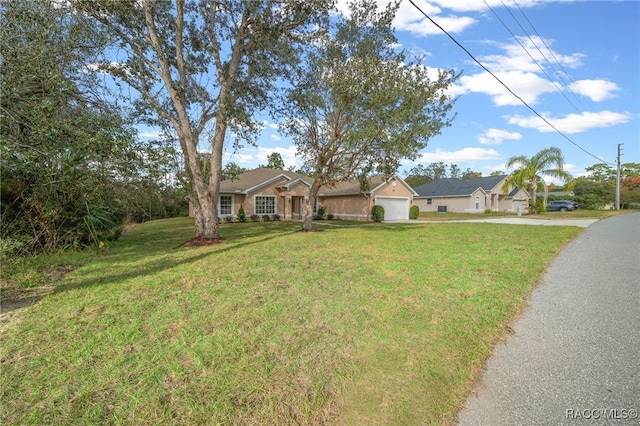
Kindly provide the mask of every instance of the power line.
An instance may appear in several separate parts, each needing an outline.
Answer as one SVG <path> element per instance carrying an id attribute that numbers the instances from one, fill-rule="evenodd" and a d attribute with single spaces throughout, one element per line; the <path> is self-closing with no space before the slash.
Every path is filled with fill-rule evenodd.
<path id="1" fill-rule="evenodd" d="M 514 39 L 522 48 L 526 52 L 529 57 L 537 66 L 541 71 L 547 78 L 556 88 L 561 95 L 573 106 L 575 110 L 579 112 L 578 108 L 573 103 L 567 96 L 562 89 L 551 77 L 538 61 L 534 57 L 527 48 L 520 40 L 511 30 L 492 7 L 488 4 L 486 0 L 483 0 L 484 3 L 503 26 L 511 35 Z M 523 31 L 527 34 L 526 32 L 512 14 L 511 15 L 518 24 Z M 537 47 L 533 41 L 529 35 L 529 38 L 536 47 Z M 546 58 L 538 48 L 539 52 Z M 507 9 L 502 1 L 503 6 Z"/>
<path id="2" fill-rule="evenodd" d="M 519 5 L 516 0 L 513 0 L 514 3 L 518 8 L 521 13 L 525 18 L 535 33 L 540 39 L 543 43 L 562 71 L 570 81 L 570 85 L 574 88 L 574 92 L 577 92 L 584 97 L 586 97 L 585 95 L 575 83 L 568 72 L 566 70 L 548 45 L 543 37 L 539 33 L 533 24 L 528 18 L 521 7 Z M 559 77 L 561 75 L 556 72 Z"/>
<path id="3" fill-rule="evenodd" d="M 474 62 L 498 81 L 504 88 L 537 116 L 558 133 L 572 144 L 590 156 L 596 159 L 600 162 L 603 162 L 609 164 L 613 164 L 602 159 L 596 156 L 578 144 L 558 129 L 543 116 L 539 113 L 496 76 L 496 75 L 485 66 L 468 50 L 448 32 L 436 22 L 420 8 L 415 4 L 413 0 L 408 1 L 424 16 L 434 25 L 450 38 L 453 42 L 465 52 Z"/>
<path id="4" fill-rule="evenodd" d="M 503 0 L 500 0 L 503 6 L 511 16 L 533 45 L 556 75 L 567 88 L 569 85 L 562 76 L 556 69 L 547 56 L 540 48 L 536 42 L 523 26 L 513 13 L 512 13 L 510 8 L 506 6 Z M 552 82 L 559 90 L 565 98 L 574 108 L 578 112 L 580 112 L 574 103 L 568 98 L 563 89 L 558 87 L 555 82 Z M 584 105 L 574 92 L 573 95 L 576 100 L 584 107 Z M 526 48 L 520 43 L 523 48 L 536 63 L 540 66 L 536 60 L 531 56 Z M 526 15 L 524 15 L 524 11 L 520 10 L 527 21 L 531 24 Z M 543 71 L 550 81 L 551 81 L 551 77 L 544 71 Z M 544 41 L 544 39 L 538 34 L 537 34 L 540 40 Z M 551 50 L 547 45 L 547 50 L 553 54 Z M 559 65 L 559 62 L 556 57 L 556 61 Z"/>

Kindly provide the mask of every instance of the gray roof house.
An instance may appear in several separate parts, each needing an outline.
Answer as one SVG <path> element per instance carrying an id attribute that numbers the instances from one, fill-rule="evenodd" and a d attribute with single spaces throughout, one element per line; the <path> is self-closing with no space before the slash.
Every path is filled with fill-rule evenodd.
<path id="1" fill-rule="evenodd" d="M 413 205 L 417 205 L 423 212 L 464 212 L 479 213 L 487 210 L 513 212 L 519 211 L 524 212 L 528 206 L 529 194 L 523 189 L 511 184 L 507 193 L 503 193 L 503 185 L 508 175 L 500 175 L 469 179 L 461 179 L 447 178 L 434 181 L 414 188 L 418 195 L 413 197 Z"/>

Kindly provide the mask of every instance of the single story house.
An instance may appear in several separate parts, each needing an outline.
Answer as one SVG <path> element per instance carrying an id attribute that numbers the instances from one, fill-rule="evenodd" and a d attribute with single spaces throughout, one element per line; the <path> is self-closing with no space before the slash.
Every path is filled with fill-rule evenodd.
<path id="1" fill-rule="evenodd" d="M 247 216 L 255 214 L 260 216 L 278 214 L 284 219 L 302 219 L 304 201 L 308 198 L 310 189 L 313 183 L 313 178 L 289 171 L 266 168 L 256 168 L 231 179 L 221 182 L 218 209 L 219 217 L 236 216 L 241 205 Z M 393 220 L 408 219 L 415 191 L 398 176 L 387 179 L 378 176 L 370 178 L 368 190 L 362 190 L 359 181 L 342 182 L 332 187 L 324 186 L 320 188 L 314 212 L 320 206 L 326 207 L 326 214 L 333 214 L 336 218 L 348 220 L 370 220 L 373 204 L 382 205 L 385 210 L 385 220 Z"/>
<path id="2" fill-rule="evenodd" d="M 504 183 L 508 175 L 500 175 L 469 179 L 457 179 L 451 178 L 441 179 L 413 188 L 419 194 L 414 197 L 413 204 L 418 206 L 422 212 L 463 212 L 480 213 L 486 210 L 512 212 L 525 212 L 528 206 L 530 196 L 527 191 L 514 185 L 510 185 L 506 194 L 503 190 Z"/>

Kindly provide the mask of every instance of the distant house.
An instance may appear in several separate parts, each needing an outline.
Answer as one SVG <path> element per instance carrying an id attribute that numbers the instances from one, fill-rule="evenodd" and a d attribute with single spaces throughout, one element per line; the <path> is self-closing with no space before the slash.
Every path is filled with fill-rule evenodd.
<path id="1" fill-rule="evenodd" d="M 527 191 L 512 185 L 506 194 L 503 191 L 503 185 L 508 175 L 499 175 L 469 179 L 457 179 L 449 178 L 437 180 L 414 188 L 418 195 L 414 197 L 413 204 L 418 206 L 422 212 L 465 212 L 478 213 L 486 210 L 511 212 L 524 211 L 528 208 L 529 195 Z"/>
<path id="2" fill-rule="evenodd" d="M 254 214 L 261 216 L 278 214 L 282 219 L 301 219 L 305 200 L 313 183 L 313 178 L 289 171 L 266 168 L 257 168 L 241 174 L 234 179 L 221 182 L 218 206 L 218 217 L 236 216 L 241 205 L 247 216 Z M 363 190 L 359 181 L 340 182 L 333 187 L 321 186 L 314 211 L 320 206 L 326 207 L 326 214 L 333 214 L 336 218 L 352 220 L 371 220 L 371 210 L 374 204 L 381 205 L 385 208 L 385 220 L 409 219 L 409 211 L 415 192 L 398 175 L 388 179 L 381 177 L 372 177 L 369 181 L 369 188 Z"/>

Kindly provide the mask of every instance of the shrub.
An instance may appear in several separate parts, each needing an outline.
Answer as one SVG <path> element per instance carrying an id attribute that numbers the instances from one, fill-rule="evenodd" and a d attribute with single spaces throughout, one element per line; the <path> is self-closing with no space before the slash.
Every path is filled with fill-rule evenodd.
<path id="1" fill-rule="evenodd" d="M 415 220 L 418 219 L 420 211 L 419 212 L 419 207 L 416 205 L 410 206 L 409 217 L 411 220 Z"/>
<path id="2" fill-rule="evenodd" d="M 317 214 L 313 214 L 312 219 L 315 220 L 322 220 L 323 217 L 316 213 Z"/>
<path id="3" fill-rule="evenodd" d="M 234 222 L 234 217 L 232 216 L 226 216 L 224 219 L 225 223 L 234 223 L 235 221 Z"/>
<path id="4" fill-rule="evenodd" d="M 238 211 L 237 217 L 238 221 L 239 222 L 243 223 L 247 221 L 247 218 L 244 210 L 242 205 L 241 205 Z"/>
<path id="5" fill-rule="evenodd" d="M 316 220 L 323 220 L 326 213 L 326 207 L 324 206 L 319 206 L 316 214 L 319 218 Z"/>
<path id="6" fill-rule="evenodd" d="M 272 216 L 272 220 L 275 221 L 279 221 L 281 220 L 281 216 L 278 214 L 273 214 Z"/>
<path id="7" fill-rule="evenodd" d="M 327 218 L 328 220 L 332 220 L 334 219 L 334 215 L 330 213 L 328 215 L 327 213 Z"/>
<path id="8" fill-rule="evenodd" d="M 260 216 L 256 214 L 252 214 L 250 217 L 250 220 L 253 222 L 258 222 L 260 220 Z"/>
<path id="9" fill-rule="evenodd" d="M 372 209 L 372 218 L 374 222 L 382 222 L 384 219 L 384 209 L 382 206 L 378 205 L 374 205 Z"/>
<path id="10" fill-rule="evenodd" d="M 492 213 L 492 209 L 488 208 L 487 207 L 484 211 L 485 214 L 490 214 Z"/>
<path id="11" fill-rule="evenodd" d="M 271 221 L 269 220 L 271 219 L 270 216 L 268 214 L 266 214 L 262 216 L 262 220 L 265 222 Z"/>

